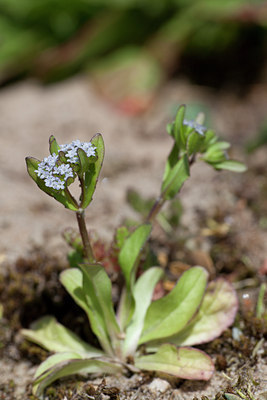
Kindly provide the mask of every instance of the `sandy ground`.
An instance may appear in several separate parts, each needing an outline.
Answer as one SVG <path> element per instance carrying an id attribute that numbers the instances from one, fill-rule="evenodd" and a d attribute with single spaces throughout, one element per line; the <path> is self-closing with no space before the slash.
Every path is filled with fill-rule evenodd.
<path id="1" fill-rule="evenodd" d="M 103 133 L 106 149 L 106 155 L 100 181 L 92 204 L 87 211 L 87 225 L 108 239 L 112 236 L 114 227 L 126 216 L 135 215 L 125 201 L 126 190 L 131 187 L 148 196 L 157 195 L 160 184 L 165 160 L 171 145 L 171 140 L 165 132 L 165 126 L 172 118 L 176 105 L 183 103 L 199 103 L 212 108 L 213 126 L 221 136 L 233 142 L 234 154 L 244 158 L 239 148 L 255 135 L 264 118 L 267 107 L 267 91 L 265 86 L 255 86 L 246 98 L 238 99 L 232 94 L 222 93 L 218 94 L 208 89 L 192 86 L 183 81 L 170 82 L 162 91 L 150 109 L 140 117 L 128 117 L 120 113 L 97 95 L 92 84 L 86 77 L 78 77 L 62 83 L 44 88 L 34 81 L 22 82 L 1 90 L 0 95 L 0 185 L 1 189 L 0 208 L 0 267 L 5 268 L 6 262 L 28 254 L 34 244 L 46 246 L 47 250 L 63 256 L 67 250 L 60 233 L 68 226 L 76 227 L 75 216 L 51 198 L 40 191 L 27 174 L 25 166 L 25 156 L 29 155 L 41 159 L 48 155 L 48 139 L 51 134 L 55 135 L 59 143 L 66 143 L 78 138 L 82 141 L 88 141 L 96 132 Z M 267 244 L 263 234 L 258 232 L 256 223 L 249 211 L 240 211 L 238 200 L 231 192 L 232 188 L 240 185 L 240 174 L 231 179 L 232 174 L 225 172 L 218 174 L 204 164 L 199 163 L 192 169 L 192 176 L 183 189 L 181 197 L 185 210 L 182 221 L 194 232 L 196 226 L 194 222 L 200 209 L 212 214 L 218 203 L 231 210 L 233 214 L 239 209 L 238 217 L 231 222 L 242 232 L 242 240 L 245 246 L 248 241 L 254 240 L 250 253 L 251 260 L 256 268 L 260 267 L 267 253 Z M 214 378 L 201 393 L 211 395 L 215 393 L 223 379 L 216 374 Z M 192 390 L 188 398 L 181 394 L 176 399 L 192 399 L 197 393 Z M 28 367 L 10 365 L 11 369 Z M 0 382 L 7 378 L 0 373 Z M 0 363 L 0 368 L 9 369 Z"/>
<path id="2" fill-rule="evenodd" d="M 243 144 L 254 135 L 263 119 L 267 104 L 263 87 L 255 87 L 249 98 L 239 102 L 233 96 L 223 95 L 218 96 L 206 89 L 188 85 L 183 82 L 173 82 L 163 89 L 161 95 L 146 114 L 138 118 L 129 118 L 117 112 L 111 105 L 104 102 L 96 93 L 86 78 L 81 77 L 63 83 L 48 87 L 39 86 L 36 82 L 23 82 L 2 90 L 0 94 L 0 183 L 1 191 L 0 224 L 0 257 L 2 261 L 6 258 L 10 259 L 26 253 L 33 245 L 45 243 L 56 251 L 63 243 L 60 234 L 64 228 L 76 224 L 73 214 L 37 188 L 26 172 L 24 158 L 29 155 L 41 159 L 48 155 L 48 139 L 51 134 L 55 135 L 59 143 L 66 143 L 78 138 L 83 141 L 89 140 L 97 132 L 102 133 L 105 141 L 106 154 L 100 182 L 97 188 L 93 202 L 87 212 L 88 226 L 99 231 L 108 238 L 112 235 L 112 228 L 125 216 L 132 212 L 125 203 L 125 192 L 131 186 L 146 195 L 156 195 L 160 184 L 164 163 L 171 145 L 171 140 L 165 132 L 165 124 L 172 119 L 175 106 L 182 103 L 198 103 L 212 107 L 212 115 L 215 127 L 223 137 L 232 141 L 234 145 L 234 151 L 238 154 L 238 145 Z M 182 199 L 186 204 L 184 219 L 190 225 L 196 207 L 209 209 L 224 197 L 224 201 L 231 201 L 229 193 L 223 192 L 221 185 L 222 181 L 227 184 L 229 173 L 223 172 L 223 178 L 202 163 L 198 163 L 193 169 L 191 178 L 186 184 L 182 193 Z"/>

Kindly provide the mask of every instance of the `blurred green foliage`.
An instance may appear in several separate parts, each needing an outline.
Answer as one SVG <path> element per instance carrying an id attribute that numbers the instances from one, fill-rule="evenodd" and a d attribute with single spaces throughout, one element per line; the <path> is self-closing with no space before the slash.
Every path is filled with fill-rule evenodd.
<path id="1" fill-rule="evenodd" d="M 185 51 L 197 52 L 205 54 L 222 52 L 239 41 L 247 29 L 256 29 L 262 39 L 259 43 L 264 47 L 267 22 L 267 2 L 262 0 L 255 1 L 245 0 L 156 0 L 152 2 L 147 0 L 5 0 L 0 0 L 0 82 L 4 83 L 19 76 L 34 75 L 45 81 L 62 79 L 78 71 L 90 69 L 98 60 L 103 62 L 114 52 L 129 46 L 140 48 L 154 58 L 167 77 L 176 67 L 179 58 Z"/>

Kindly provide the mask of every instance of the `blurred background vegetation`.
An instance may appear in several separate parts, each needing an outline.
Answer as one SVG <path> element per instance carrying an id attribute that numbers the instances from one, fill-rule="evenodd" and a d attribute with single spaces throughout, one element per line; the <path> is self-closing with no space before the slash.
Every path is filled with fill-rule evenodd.
<path id="1" fill-rule="evenodd" d="M 195 83 L 216 87 L 228 85 L 242 91 L 249 84 L 265 79 L 267 48 L 267 1 L 258 0 L 70 0 L 0 0 L 0 85 L 5 85 L 18 79 L 31 76 L 45 83 L 62 80 L 81 71 L 91 75 L 99 89 L 106 97 L 110 97 L 126 111 L 134 113 L 146 108 L 153 95 L 163 82 L 176 74 L 185 75 Z"/>

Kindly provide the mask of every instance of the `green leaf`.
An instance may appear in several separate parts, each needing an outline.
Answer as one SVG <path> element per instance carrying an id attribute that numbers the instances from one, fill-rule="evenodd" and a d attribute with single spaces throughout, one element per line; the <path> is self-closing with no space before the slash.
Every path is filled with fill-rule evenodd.
<path id="1" fill-rule="evenodd" d="M 83 274 L 80 269 L 73 268 L 63 271 L 60 275 L 60 280 L 63 285 L 76 302 L 86 313 L 90 322 L 93 331 L 97 337 L 102 347 L 107 354 L 113 354 L 109 336 L 103 314 L 98 302 L 93 292 L 91 293 L 93 300 L 85 296 L 83 285 Z"/>
<path id="2" fill-rule="evenodd" d="M 139 340 L 143 327 L 146 313 L 151 301 L 155 286 L 162 277 L 163 275 L 163 270 L 160 268 L 152 267 L 142 274 L 134 286 L 133 295 L 135 303 L 135 307 L 133 316 L 129 325 L 126 330 L 126 336 L 124 341 L 123 350 L 124 356 L 134 355 L 136 349 L 138 345 Z"/>
<path id="3" fill-rule="evenodd" d="M 88 171 L 90 165 L 90 161 L 89 157 L 88 157 L 83 149 L 79 148 L 78 148 L 77 152 L 79 160 L 79 164 L 80 168 L 79 167 L 79 172 L 78 172 L 80 176 L 84 174 L 87 170 Z"/>
<path id="4" fill-rule="evenodd" d="M 226 160 L 226 154 L 225 150 L 227 150 L 230 146 L 231 145 L 227 142 L 222 141 L 214 143 L 208 146 L 207 150 L 204 154 L 203 156 L 203 160 L 211 164 L 216 163 L 222 162 Z"/>
<path id="5" fill-rule="evenodd" d="M 119 254 L 118 260 L 124 276 L 126 282 L 126 286 L 130 289 L 134 283 L 135 279 L 136 268 L 137 268 L 141 252 L 145 243 L 148 239 L 151 232 L 152 227 L 150 223 L 145 223 L 136 228 L 134 232 L 126 239 L 124 244 Z"/>
<path id="6" fill-rule="evenodd" d="M 130 290 L 127 290 L 126 286 L 124 286 L 122 290 L 121 294 L 117 311 L 117 319 L 119 324 L 122 331 L 125 331 L 125 329 L 131 320 L 134 310 L 134 300 L 132 294 Z"/>
<path id="7" fill-rule="evenodd" d="M 153 302 L 148 309 L 145 320 L 144 328 L 142 334 L 139 344 L 141 344 L 152 340 L 164 338 L 172 335 L 182 330 L 194 315 L 199 307 L 203 297 L 207 281 L 207 271 L 201 267 L 193 267 L 183 273 L 176 286 L 169 294 Z"/>
<path id="8" fill-rule="evenodd" d="M 55 154 L 59 154 L 58 153 L 60 149 L 60 147 L 57 142 L 54 136 L 52 134 L 49 138 L 49 150 L 51 155 Z"/>
<path id="9" fill-rule="evenodd" d="M 176 164 L 173 168 L 169 170 L 163 181 L 161 189 L 162 196 L 165 200 L 169 200 L 173 198 L 179 191 L 181 188 L 183 184 L 188 178 L 190 175 L 188 159 L 186 155 L 184 155 Z"/>
<path id="10" fill-rule="evenodd" d="M 212 164 L 212 166 L 216 169 L 221 170 L 221 169 L 225 170 L 229 170 L 235 172 L 240 172 L 238 173 L 245 172 L 247 169 L 246 165 L 240 162 L 232 160 L 226 160 L 224 161 Z"/>
<path id="11" fill-rule="evenodd" d="M 78 336 L 62 325 L 56 321 L 54 317 L 49 316 L 45 316 L 36 321 L 31 325 L 31 329 L 24 329 L 20 332 L 29 340 L 40 345 L 49 351 L 57 352 L 61 352 L 72 351 L 76 352 L 87 357 L 94 357 L 98 356 L 103 355 L 102 351 L 92 346 L 81 340 Z"/>
<path id="12" fill-rule="evenodd" d="M 186 144 L 185 130 L 186 128 L 183 124 L 185 113 L 185 105 L 181 105 L 178 110 L 175 119 L 173 129 L 173 135 L 176 143 L 179 149 L 184 149 Z"/>
<path id="13" fill-rule="evenodd" d="M 195 131 L 194 131 L 188 136 L 187 141 L 187 152 L 189 156 L 195 153 L 199 152 L 200 149 L 205 138 Z"/>
<path id="14" fill-rule="evenodd" d="M 26 157 L 25 161 L 26 159 L 27 170 L 32 179 L 33 179 L 40 189 L 46 193 L 50 196 L 54 198 L 62 204 L 67 208 L 74 211 L 77 211 L 78 209 L 77 205 L 69 198 L 67 199 L 65 195 L 63 190 L 58 191 L 51 188 L 46 187 L 46 186 L 43 180 L 38 177 L 36 172 L 35 172 L 38 168 L 40 161 L 32 157 Z"/>
<path id="15" fill-rule="evenodd" d="M 210 146 L 214 144 L 218 141 L 218 137 L 216 136 L 214 131 L 210 130 L 207 130 L 205 133 L 205 135 L 204 140 L 200 149 L 199 152 L 202 153 L 206 152 Z"/>
<path id="16" fill-rule="evenodd" d="M 125 280 L 126 284 L 126 288 L 122 292 L 119 305 L 117 314 L 120 325 L 123 330 L 127 324 L 132 316 L 134 304 L 133 294 L 132 292 L 135 281 L 136 271 L 139 263 L 140 257 L 143 247 L 149 236 L 152 228 L 151 224 L 148 223 L 138 226 L 132 234 L 126 239 L 122 248 L 119 254 L 118 260 L 122 270 Z"/>
<path id="17" fill-rule="evenodd" d="M 74 352 L 72 352 L 68 351 L 68 352 L 53 354 L 40 364 L 36 371 L 34 376 L 33 389 L 32 388 L 33 393 L 39 397 L 42 393 L 44 389 L 49 383 L 45 384 L 45 379 L 51 372 L 54 369 L 59 365 L 67 361 L 81 359 L 81 355 Z"/>
<path id="18" fill-rule="evenodd" d="M 75 374 L 87 374 L 92 373 L 111 374 L 115 374 L 122 371 L 122 367 L 114 362 L 104 361 L 97 359 L 80 359 L 78 354 L 72 353 L 62 353 L 51 356 L 45 362 L 40 365 L 37 371 L 33 387 L 33 393 L 37 396 L 41 396 L 45 388 L 57 379 Z"/>
<path id="19" fill-rule="evenodd" d="M 101 134 L 96 134 L 91 140 L 92 145 L 96 147 L 97 160 L 89 165 L 88 169 L 85 173 L 83 191 L 82 202 L 81 207 L 85 210 L 92 200 L 93 195 L 95 190 L 99 175 L 102 167 L 104 156 L 104 142 Z"/>
<path id="20" fill-rule="evenodd" d="M 230 148 L 231 146 L 229 142 L 223 141 L 218 141 L 218 142 L 211 144 L 208 149 L 208 153 L 209 151 L 211 152 L 219 150 L 226 150 Z"/>
<path id="21" fill-rule="evenodd" d="M 44 373 L 48 371 L 53 367 L 54 367 L 58 364 L 63 361 L 74 359 L 82 359 L 82 358 L 81 354 L 74 352 L 69 351 L 65 351 L 65 352 L 54 354 L 50 356 L 44 361 L 40 364 L 36 371 L 34 376 L 34 380 L 37 381 L 42 375 L 44 378 Z"/>
<path id="22" fill-rule="evenodd" d="M 99 265 L 90 265 L 80 264 L 83 274 L 83 291 L 88 305 L 89 305 L 91 312 L 90 320 L 94 318 L 102 321 L 105 332 L 110 337 L 113 349 L 120 345 L 119 337 L 120 335 L 120 329 L 116 319 L 112 301 L 111 286 L 111 282 L 104 268 Z"/>
<path id="23" fill-rule="evenodd" d="M 170 135 L 174 137 L 175 142 L 166 162 L 163 178 L 164 183 L 170 172 L 177 163 L 179 159 L 179 155 L 181 150 L 185 150 L 186 146 L 186 128 L 183 124 L 185 112 L 185 106 L 183 105 L 179 107 L 176 116 L 175 121 L 167 125 L 167 131 Z"/>
<path id="24" fill-rule="evenodd" d="M 179 149 L 176 143 L 174 143 L 174 144 L 166 162 L 166 163 L 163 176 L 163 181 L 164 183 L 166 179 L 170 172 L 177 163 L 179 159 Z"/>
<path id="25" fill-rule="evenodd" d="M 60 280 L 62 284 L 75 301 L 87 314 L 89 316 L 88 314 L 89 308 L 86 301 L 85 296 L 82 289 L 83 289 L 82 284 L 82 273 L 79 269 L 75 268 L 71 268 L 64 271 L 60 274 Z"/>
<path id="26" fill-rule="evenodd" d="M 116 229 L 116 231 L 114 240 L 114 244 L 115 248 L 121 249 L 123 246 L 126 240 L 130 233 L 129 234 L 129 229 L 125 226 L 121 226 Z"/>
<path id="27" fill-rule="evenodd" d="M 166 127 L 166 129 L 167 133 L 171 136 L 173 136 L 173 129 L 174 123 L 172 122 L 170 123 L 168 123 Z"/>
<path id="28" fill-rule="evenodd" d="M 169 344 L 163 344 L 155 354 L 138 357 L 135 358 L 135 366 L 143 370 L 154 371 L 158 371 L 173 375 L 183 379 L 206 380 L 210 379 L 214 371 L 214 366 L 210 357 L 202 351 L 191 348 L 177 348 L 173 345 Z"/>
<path id="29" fill-rule="evenodd" d="M 220 336 L 224 330 L 225 330 L 233 323 L 238 307 L 238 301 L 236 293 L 231 284 L 221 277 L 215 281 L 210 282 L 208 286 L 200 308 L 198 313 L 191 323 L 176 335 L 167 339 L 171 343 L 178 345 L 193 345 L 208 342 Z"/>

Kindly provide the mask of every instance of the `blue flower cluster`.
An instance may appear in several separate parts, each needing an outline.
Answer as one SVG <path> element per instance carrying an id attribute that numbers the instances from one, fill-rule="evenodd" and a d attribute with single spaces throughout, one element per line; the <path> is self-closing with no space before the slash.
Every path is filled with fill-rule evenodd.
<path id="1" fill-rule="evenodd" d="M 40 179 L 44 180 L 45 185 L 50 188 L 57 190 L 61 190 L 65 189 L 68 178 L 73 178 L 74 176 L 73 166 L 78 163 L 79 160 L 77 151 L 80 147 L 86 153 L 87 157 L 95 156 L 96 147 L 89 142 L 81 142 L 80 140 L 76 140 L 68 144 L 64 144 L 59 146 L 62 153 L 63 151 L 67 160 L 66 164 L 60 160 L 58 155 L 54 153 L 45 158 L 39 163 L 38 168 L 35 172 Z"/>
<path id="2" fill-rule="evenodd" d="M 189 121 L 189 120 L 184 119 L 183 124 L 184 125 L 188 126 L 192 128 L 198 133 L 202 136 L 204 136 L 207 129 L 206 127 L 200 124 L 199 124 L 192 120 Z"/>

